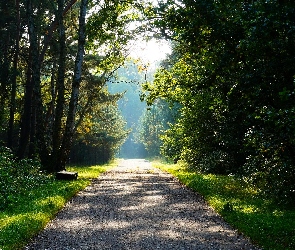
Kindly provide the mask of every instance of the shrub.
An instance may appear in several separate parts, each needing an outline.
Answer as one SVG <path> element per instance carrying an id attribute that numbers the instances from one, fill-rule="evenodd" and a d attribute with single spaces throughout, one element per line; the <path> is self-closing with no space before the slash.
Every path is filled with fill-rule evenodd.
<path id="1" fill-rule="evenodd" d="M 49 181 L 50 177 L 46 175 L 40 171 L 41 165 L 39 161 L 37 160 L 28 159 L 16 160 L 10 149 L 2 147 L 0 150 L 0 184 L 1 188 L 0 193 L 0 209 L 5 209 L 8 205 L 17 203 L 20 194 L 24 194 L 30 190 L 39 186 L 40 185 Z"/>

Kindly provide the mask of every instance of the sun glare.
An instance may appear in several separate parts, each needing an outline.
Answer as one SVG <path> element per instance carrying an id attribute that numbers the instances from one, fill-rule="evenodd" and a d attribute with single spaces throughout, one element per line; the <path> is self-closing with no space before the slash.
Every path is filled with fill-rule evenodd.
<path id="1" fill-rule="evenodd" d="M 170 44 L 168 41 L 153 39 L 152 40 L 146 41 L 135 41 L 133 45 L 131 46 L 130 51 L 130 57 L 135 58 L 133 59 L 139 60 L 143 63 L 151 66 L 163 60 L 171 53 L 171 49 Z"/>

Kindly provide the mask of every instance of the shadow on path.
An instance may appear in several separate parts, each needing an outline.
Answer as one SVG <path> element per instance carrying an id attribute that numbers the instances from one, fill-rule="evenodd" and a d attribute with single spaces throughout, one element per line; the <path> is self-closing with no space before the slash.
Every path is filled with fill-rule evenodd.
<path id="1" fill-rule="evenodd" d="M 257 249 L 250 242 L 227 225 L 211 208 L 207 206 L 202 197 L 181 185 L 170 175 L 159 170 L 152 168 L 148 162 L 143 160 L 125 160 L 116 168 L 99 177 L 88 187 L 71 201 L 44 230 L 24 249 L 131 249 L 227 249 Z"/>

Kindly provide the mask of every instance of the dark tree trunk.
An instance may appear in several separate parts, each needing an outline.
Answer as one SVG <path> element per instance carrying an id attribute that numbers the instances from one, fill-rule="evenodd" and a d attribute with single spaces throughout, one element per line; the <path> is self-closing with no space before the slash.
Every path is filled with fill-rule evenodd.
<path id="1" fill-rule="evenodd" d="M 86 13 L 88 0 L 81 0 L 79 21 L 78 48 L 75 63 L 74 75 L 72 85 L 71 99 L 70 100 L 65 131 L 61 148 L 60 149 L 60 158 L 55 169 L 60 170 L 64 169 L 69 156 L 73 140 L 75 128 L 75 121 L 79 95 L 79 89 L 81 81 L 82 71 L 82 67 L 84 56 L 84 51 L 86 35 L 85 33 L 86 25 Z"/>
<path id="2" fill-rule="evenodd" d="M 1 41 L 0 48 L 0 127 L 2 127 L 4 123 L 5 117 L 4 112 L 5 114 L 5 108 L 8 95 L 8 90 L 7 86 L 9 81 L 9 68 L 10 70 L 9 55 L 10 38 L 9 23 L 10 14 L 9 9 L 9 3 L 2 3 L 0 7 L 2 10 L 0 14 L 2 14 L 4 20 L 2 21 L 4 25 L 3 30 L 1 33 L 2 36 L 0 37 Z"/>
<path id="3" fill-rule="evenodd" d="M 64 0 L 58 0 L 58 14 L 57 16 L 59 24 L 58 28 L 59 34 L 59 57 L 58 66 L 59 64 L 58 70 L 56 87 L 57 93 L 57 101 L 55 111 L 55 113 L 52 140 L 52 155 L 51 166 L 55 168 L 57 166 L 57 162 L 60 157 L 59 156 L 60 151 L 59 151 L 61 143 L 61 138 L 62 120 L 64 111 L 65 97 L 64 98 L 65 92 L 65 85 L 64 83 L 65 79 L 66 57 L 66 40 L 64 23 L 63 18 Z M 49 169 L 55 171 L 59 171 L 59 169 Z"/>
<path id="4" fill-rule="evenodd" d="M 27 77 L 25 91 L 25 96 L 24 109 L 22 117 L 20 139 L 18 152 L 17 154 L 19 158 L 24 158 L 30 138 L 31 130 L 32 107 L 33 101 L 32 103 L 33 93 L 36 86 L 37 71 L 41 69 L 38 60 L 39 56 L 38 51 L 39 46 L 38 45 L 37 35 L 35 25 L 33 14 L 33 8 L 31 0 L 27 0 L 27 15 L 28 27 L 29 41 L 30 45 L 29 50 L 30 55 L 28 61 Z"/>
<path id="5" fill-rule="evenodd" d="M 37 151 L 36 138 L 36 114 L 37 110 L 36 109 L 36 105 L 32 105 L 31 113 L 31 117 L 30 124 L 31 122 L 30 131 L 30 136 L 29 145 L 28 156 L 29 158 L 33 158 L 35 155 Z M 33 101 L 34 99 L 34 93 L 33 95 Z"/>
<path id="6" fill-rule="evenodd" d="M 15 0 L 16 21 L 15 26 L 16 29 L 15 34 L 15 48 L 13 58 L 13 70 L 11 80 L 11 86 L 10 107 L 9 120 L 8 133 L 7 146 L 10 148 L 14 147 L 13 146 L 13 137 L 15 112 L 16 100 L 17 77 L 18 66 L 19 56 L 19 52 L 20 32 L 20 11 L 19 0 Z"/>
<path id="7" fill-rule="evenodd" d="M 31 77 L 31 52 L 30 52 L 28 60 L 27 72 L 27 76 L 25 88 L 24 104 L 24 108 L 22 116 L 22 118 L 20 126 L 20 134 L 19 145 L 17 155 L 20 159 L 24 158 L 26 150 L 29 140 L 31 124 L 31 117 L 32 101 L 33 91 Z"/>
<path id="8" fill-rule="evenodd" d="M 23 158 L 25 156 L 30 138 L 30 134 L 37 138 L 31 138 L 31 142 L 36 143 L 35 149 L 36 147 L 42 162 L 45 166 L 49 166 L 47 163 L 49 159 L 48 141 L 47 143 L 44 136 L 45 130 L 45 124 L 43 110 L 43 105 L 41 97 L 41 88 L 40 84 L 41 68 L 44 60 L 45 54 L 52 39 L 53 33 L 59 25 L 57 19 L 52 22 L 47 31 L 43 42 L 43 46 L 41 50 L 39 50 L 37 31 L 35 27 L 33 8 L 32 4 L 32 0 L 27 0 L 26 2 L 29 40 L 30 46 L 29 50 L 30 52 L 30 56 L 28 64 L 27 77 L 25 96 L 24 111 L 22 116 L 20 137 L 18 153 L 17 154 L 19 158 Z M 63 17 L 78 0 L 70 0 L 62 11 Z M 36 115 L 36 119 L 31 120 L 32 109 L 33 110 Z M 37 132 L 31 131 L 33 125 Z M 30 124 L 30 121 L 34 121 L 34 124 Z M 32 97 L 34 97 L 34 102 L 32 102 Z M 34 104 L 34 109 L 31 108 Z"/>

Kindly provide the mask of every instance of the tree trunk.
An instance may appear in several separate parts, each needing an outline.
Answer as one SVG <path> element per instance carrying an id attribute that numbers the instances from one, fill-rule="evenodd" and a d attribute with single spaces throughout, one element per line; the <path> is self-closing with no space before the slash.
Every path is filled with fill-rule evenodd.
<path id="1" fill-rule="evenodd" d="M 58 26 L 58 20 L 54 20 L 48 28 L 46 35 L 44 39 L 42 51 L 41 51 L 39 59 L 41 65 L 43 63 L 45 55 L 46 52 L 53 35 L 53 33 L 56 29 Z M 63 10 L 62 15 L 64 16 L 78 0 L 70 0 Z"/>
<path id="2" fill-rule="evenodd" d="M 31 117 L 32 101 L 33 91 L 31 77 L 31 52 L 29 52 L 28 64 L 27 69 L 27 76 L 25 88 L 24 104 L 24 108 L 22 116 L 22 118 L 20 126 L 20 136 L 18 150 L 17 155 L 20 159 L 24 158 L 26 150 L 29 140 L 30 131 L 31 123 Z"/>
<path id="3" fill-rule="evenodd" d="M 10 106 L 9 121 L 8 132 L 7 147 L 12 148 L 13 146 L 13 141 L 14 121 L 15 112 L 16 98 L 17 77 L 19 54 L 20 30 L 20 9 L 19 0 L 15 0 L 16 19 L 15 28 L 16 28 L 15 35 L 15 49 L 13 57 L 13 71 L 11 81 L 11 87 Z"/>
<path id="4" fill-rule="evenodd" d="M 37 32 L 35 28 L 33 8 L 32 4 L 32 0 L 27 0 L 26 3 L 27 10 L 28 28 L 29 40 L 30 46 L 29 50 L 31 54 L 28 64 L 28 69 L 25 98 L 24 111 L 22 117 L 20 139 L 18 152 L 17 154 L 19 158 L 24 158 L 30 138 L 31 125 L 30 122 L 31 118 L 32 106 L 34 104 L 34 108 L 36 112 L 36 123 L 32 125 L 36 126 L 36 141 L 42 163 L 44 163 L 47 167 L 49 152 L 44 135 L 45 129 L 43 110 L 43 105 L 41 97 L 41 88 L 40 84 L 41 70 L 41 66 L 44 60 L 45 54 L 52 38 L 53 33 L 56 29 L 58 25 L 57 19 L 52 22 L 48 29 L 43 41 L 43 46 L 41 51 L 39 51 L 37 36 Z M 63 10 L 62 15 L 65 15 L 78 0 L 70 0 Z M 32 103 L 32 97 L 34 97 L 34 103 Z"/>
<path id="5" fill-rule="evenodd" d="M 40 70 L 40 66 L 38 62 L 39 55 L 38 52 L 38 43 L 37 36 L 33 14 L 33 8 L 31 0 L 27 0 L 27 13 L 28 27 L 29 41 L 30 45 L 29 50 L 30 55 L 28 61 L 27 77 L 25 91 L 25 97 L 23 116 L 22 114 L 21 129 L 19 147 L 17 155 L 20 159 L 25 157 L 25 155 L 30 138 L 31 128 L 32 104 L 33 92 L 35 88 L 36 81 L 37 75 L 37 70 Z M 40 82 L 40 77 L 39 80 Z"/>
<path id="6" fill-rule="evenodd" d="M 2 6 L 0 6 L 2 9 L 0 13 L 3 15 L 4 22 L 4 27 L 0 27 L 5 31 L 1 32 L 1 38 L 0 36 L 1 41 L 0 50 L 1 54 L 0 55 L 0 127 L 2 127 L 4 123 L 5 117 L 5 108 L 8 95 L 8 90 L 7 86 L 9 81 L 9 74 L 10 66 L 9 57 L 10 37 L 9 24 L 8 17 L 10 17 L 9 7 L 9 3 L 2 3 Z"/>
<path id="7" fill-rule="evenodd" d="M 57 101 L 56 105 L 54 122 L 52 140 L 53 140 L 52 145 L 52 153 L 51 157 L 52 167 L 54 168 L 57 166 L 57 162 L 60 157 L 59 156 L 60 151 L 59 151 L 61 143 L 61 138 L 62 120 L 64 111 L 65 97 L 64 98 L 65 92 L 65 85 L 64 83 L 65 79 L 66 57 L 66 42 L 65 29 L 64 25 L 63 16 L 64 0 L 58 0 L 58 14 L 57 16 L 59 24 L 58 31 L 59 29 L 59 56 L 57 80 L 56 86 L 57 92 Z M 59 171 L 59 169 L 52 169 L 50 170 L 55 171 Z"/>
<path id="8" fill-rule="evenodd" d="M 30 125 L 31 123 L 30 130 L 30 135 L 28 155 L 29 158 L 33 158 L 36 154 L 37 150 L 36 133 L 36 116 L 37 111 L 36 106 L 37 105 L 33 104 L 31 110 L 31 116 Z M 35 103 L 34 97 L 35 98 L 33 93 L 33 99 Z"/>
<path id="9" fill-rule="evenodd" d="M 75 127 L 75 121 L 79 95 L 79 89 L 81 81 L 82 71 L 82 67 L 84 56 L 84 51 L 86 35 L 85 33 L 86 25 L 86 13 L 88 0 L 81 0 L 79 21 L 78 48 L 75 63 L 74 75 L 72 85 L 71 99 L 70 100 L 67 118 L 66 126 L 60 153 L 60 158 L 58 164 L 57 162 L 56 170 L 63 170 L 68 159 L 73 140 Z"/>

